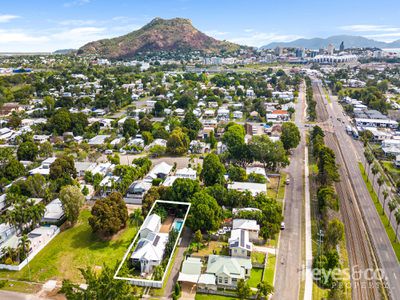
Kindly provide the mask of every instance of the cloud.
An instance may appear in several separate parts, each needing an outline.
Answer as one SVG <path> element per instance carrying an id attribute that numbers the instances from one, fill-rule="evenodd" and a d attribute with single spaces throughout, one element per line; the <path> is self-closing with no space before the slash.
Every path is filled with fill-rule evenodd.
<path id="1" fill-rule="evenodd" d="M 249 32 L 252 34 L 249 34 L 237 37 L 226 39 L 232 42 L 241 44 L 246 45 L 260 47 L 272 42 L 282 42 L 291 41 L 300 38 L 302 38 L 302 36 L 294 35 L 288 35 L 275 33 L 253 32 Z"/>
<path id="2" fill-rule="evenodd" d="M 64 26 L 79 26 L 92 25 L 96 24 L 96 21 L 94 20 L 84 20 L 74 19 L 71 19 L 67 20 L 63 20 L 57 23 Z"/>
<path id="3" fill-rule="evenodd" d="M 216 37 L 221 36 L 227 35 L 229 32 L 220 31 L 216 30 L 210 30 L 203 32 L 207 35 Z"/>
<path id="4" fill-rule="evenodd" d="M 76 0 L 69 2 L 65 2 L 64 5 L 64 7 L 69 7 L 80 6 L 90 3 L 91 0 Z"/>
<path id="5" fill-rule="evenodd" d="M 252 32 L 255 30 L 251 28 L 247 28 L 249 29 L 244 29 L 244 32 L 248 32 L 246 33 Z"/>
<path id="6" fill-rule="evenodd" d="M 390 32 L 399 31 L 400 29 L 400 28 L 396 27 L 393 27 L 385 25 L 379 25 L 363 24 L 359 24 L 357 25 L 349 25 L 338 27 L 341 29 L 346 31 L 361 32 Z"/>
<path id="7" fill-rule="evenodd" d="M 360 24 L 358 25 L 351 25 L 341 26 L 340 29 L 347 31 L 356 32 L 367 38 L 375 39 L 381 41 L 387 42 L 391 42 L 395 40 L 400 38 L 400 27 L 396 27 L 385 25 L 376 25 Z"/>
<path id="8" fill-rule="evenodd" d="M 0 15 L 0 23 L 6 23 L 12 21 L 12 20 L 20 18 L 21 17 L 16 15 L 2 14 L 4 15 Z"/>
<path id="9" fill-rule="evenodd" d="M 49 40 L 46 36 L 38 36 L 30 35 L 20 31 L 15 30 L 9 31 L 11 30 L 0 30 L 0 44 L 21 43 L 34 43 L 45 42 Z"/>

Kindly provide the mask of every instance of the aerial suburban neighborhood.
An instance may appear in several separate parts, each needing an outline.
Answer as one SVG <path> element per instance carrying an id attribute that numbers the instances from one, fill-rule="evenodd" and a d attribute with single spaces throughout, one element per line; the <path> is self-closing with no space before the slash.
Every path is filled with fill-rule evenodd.
<path id="1" fill-rule="evenodd" d="M 236 25 L 228 20 L 232 31 L 210 30 L 195 11 L 205 11 L 206 3 L 173 0 L 169 6 L 122 1 L 113 5 L 93 0 L 61 2 L 42 1 L 37 5 L 43 11 L 33 18 L 32 2 L 17 15 L 16 5 L 8 3 L 0 16 L 0 55 L 0 299 L 66 299 L 70 300 L 159 299 L 207 300 L 252 299 L 400 299 L 400 40 L 389 39 L 400 31 L 395 25 L 335 25 L 325 34 L 342 33 L 324 38 L 312 38 L 302 25 L 294 26 L 284 35 L 263 33 L 249 27 L 240 30 L 242 39 L 231 35 Z M 230 2 L 226 10 L 253 23 L 246 9 Z M 264 2 L 254 1 L 254 18 L 267 9 Z M 20 29 L 26 19 L 31 24 L 46 24 L 46 29 Z M 170 18 L 170 8 L 194 19 Z M 210 25 L 227 29 L 210 14 Z M 317 20 L 303 20 L 311 29 Z M 169 18 L 152 17 L 156 12 Z M 280 4 L 271 4 L 278 13 Z M 109 19 L 98 19 L 101 13 Z"/>

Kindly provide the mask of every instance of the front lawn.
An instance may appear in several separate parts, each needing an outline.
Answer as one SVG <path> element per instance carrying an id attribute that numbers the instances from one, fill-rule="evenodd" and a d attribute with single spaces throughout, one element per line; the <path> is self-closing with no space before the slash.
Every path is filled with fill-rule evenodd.
<path id="1" fill-rule="evenodd" d="M 263 273 L 263 269 L 257 269 L 253 268 L 251 271 L 251 273 L 250 277 L 247 281 L 250 287 L 252 287 L 256 288 L 259 282 L 260 283 L 262 281 Z"/>
<path id="2" fill-rule="evenodd" d="M 265 281 L 272 285 L 274 284 L 274 276 L 276 261 L 276 256 L 274 255 L 268 254 L 268 258 L 267 264 L 264 271 L 263 277 L 263 281 Z"/>
<path id="3" fill-rule="evenodd" d="M 230 300 L 235 300 L 238 298 L 224 296 L 208 294 L 196 294 L 195 299 L 196 300 Z"/>
<path id="4" fill-rule="evenodd" d="M 82 278 L 78 268 L 84 268 L 88 266 L 100 269 L 104 263 L 111 266 L 121 259 L 136 233 L 135 227 L 129 227 L 121 231 L 109 241 L 102 241 L 92 234 L 91 228 L 88 223 L 88 219 L 90 216 L 90 211 L 86 209 L 81 212 L 77 225 L 62 232 L 53 239 L 25 268 L 18 272 L 0 270 L 0 277 L 21 280 L 40 282 L 44 282 L 50 279 L 58 279 L 56 280 L 69 279 L 78 283 Z"/>

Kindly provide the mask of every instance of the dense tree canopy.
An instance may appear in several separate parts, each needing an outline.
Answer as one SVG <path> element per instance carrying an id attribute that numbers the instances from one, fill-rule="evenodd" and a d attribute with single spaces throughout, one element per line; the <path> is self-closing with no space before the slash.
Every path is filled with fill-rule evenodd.
<path id="1" fill-rule="evenodd" d="M 211 196 L 204 191 L 201 191 L 194 194 L 190 199 L 192 205 L 189 214 L 188 222 L 188 226 L 194 231 L 200 230 L 203 232 L 217 230 L 219 226 L 222 219 L 222 211 L 216 200 Z"/>
<path id="2" fill-rule="evenodd" d="M 226 171 L 217 154 L 211 153 L 205 157 L 201 174 L 201 178 L 204 182 L 205 185 L 208 186 L 216 184 L 223 184 L 224 182 L 224 175 Z"/>

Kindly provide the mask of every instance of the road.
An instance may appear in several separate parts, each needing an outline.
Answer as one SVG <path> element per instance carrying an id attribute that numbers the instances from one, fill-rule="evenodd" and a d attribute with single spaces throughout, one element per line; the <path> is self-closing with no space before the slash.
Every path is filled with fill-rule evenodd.
<path id="1" fill-rule="evenodd" d="M 164 291 L 164 298 L 169 299 L 171 299 L 174 292 L 175 284 L 177 281 L 182 263 L 184 259 L 184 253 L 189 245 L 192 233 L 188 227 L 184 227 L 180 244 L 177 246 L 178 248 L 173 267 L 167 281 Z"/>
<path id="2" fill-rule="evenodd" d="M 363 157 L 363 149 L 359 142 L 355 142 L 345 131 L 345 127 L 348 123 L 348 119 L 343 116 L 345 116 L 342 108 L 335 98 L 331 96 L 332 104 L 325 103 L 334 127 L 333 129 L 337 136 L 338 141 L 343 153 L 349 173 L 349 178 L 358 201 L 358 206 L 367 231 L 364 239 L 370 239 L 378 265 L 382 269 L 384 273 L 387 290 L 391 299 L 400 299 L 400 266 L 379 216 L 379 214 L 376 210 L 358 167 L 358 163 Z M 339 119 L 343 120 L 344 125 Z"/>
<path id="3" fill-rule="evenodd" d="M 285 195 L 284 218 L 286 229 L 281 232 L 279 243 L 279 247 L 274 285 L 275 291 L 272 299 L 298 299 L 299 295 L 302 270 L 302 241 L 301 237 L 302 233 L 302 217 L 304 190 L 304 180 L 303 176 L 304 172 L 305 140 L 304 135 L 304 109 L 305 105 L 304 92 L 304 87 L 301 87 L 299 95 L 299 100 L 296 105 L 295 114 L 295 122 L 302 133 L 302 138 L 300 144 L 293 152 L 288 170 L 288 175 L 291 180 L 290 184 L 286 188 Z"/>
<path id="4" fill-rule="evenodd" d="M 328 121 L 327 144 L 334 150 L 339 163 L 342 181 L 337 185 L 337 190 L 341 199 L 340 204 L 346 231 L 347 245 L 349 254 L 350 266 L 355 267 L 361 271 L 369 269 L 375 270 L 378 266 L 382 269 L 389 296 L 393 299 L 400 299 L 399 286 L 400 271 L 397 259 L 385 231 L 360 172 L 358 164 L 360 155 L 351 138 L 345 131 L 345 125 L 340 121 L 345 117 L 342 108 L 333 98 L 333 103 L 328 103 L 323 95 L 320 83 L 313 81 L 314 93 L 318 102 L 322 104 Z M 352 281 L 353 299 L 379 299 L 379 281 L 368 280 L 362 279 Z M 373 283 L 372 285 L 362 286 L 366 284 Z"/>
<path id="5" fill-rule="evenodd" d="M 8 291 L 0 291 L 0 299 L 3 300 L 41 300 L 46 299 L 48 298 L 39 297 L 35 295 L 29 294 L 20 293 L 16 292 Z"/>

